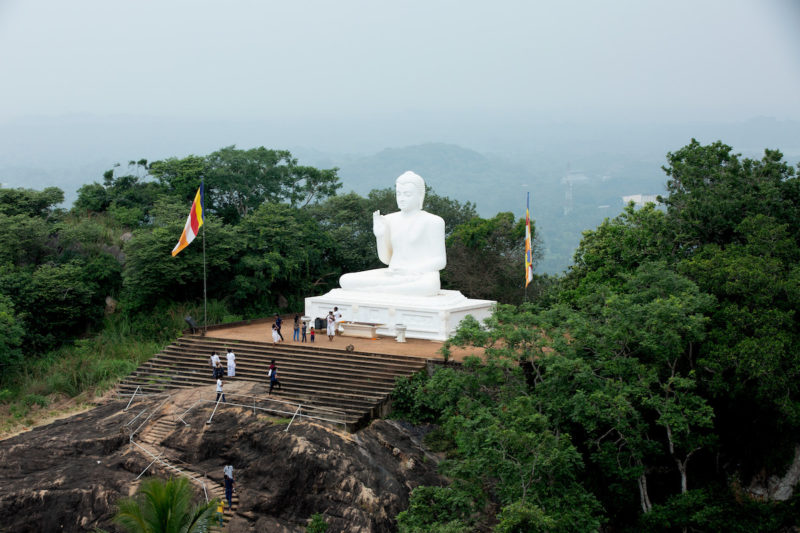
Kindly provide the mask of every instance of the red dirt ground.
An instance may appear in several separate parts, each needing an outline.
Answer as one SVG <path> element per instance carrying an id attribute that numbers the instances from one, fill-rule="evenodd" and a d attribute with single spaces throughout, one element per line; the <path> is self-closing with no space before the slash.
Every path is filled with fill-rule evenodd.
<path id="1" fill-rule="evenodd" d="M 315 346 L 343 349 L 351 343 L 356 351 L 413 356 L 428 359 L 443 359 L 439 351 L 444 343 L 418 339 L 409 339 L 404 343 L 397 342 L 394 337 L 381 337 L 373 339 L 345 336 L 336 336 L 330 342 L 324 331 L 316 333 Z M 266 342 L 271 341 L 271 332 L 272 322 L 267 322 L 213 330 L 208 332 L 209 337 Z M 484 351 L 480 348 L 467 348 L 451 347 L 451 360 L 462 361 L 467 355 L 482 355 Z M 282 332 L 287 345 L 303 343 L 292 341 L 292 331 L 293 316 L 283 316 Z"/>

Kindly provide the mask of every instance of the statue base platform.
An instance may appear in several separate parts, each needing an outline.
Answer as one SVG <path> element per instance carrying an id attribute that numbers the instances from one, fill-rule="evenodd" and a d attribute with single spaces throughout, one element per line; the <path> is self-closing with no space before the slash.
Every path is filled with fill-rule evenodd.
<path id="1" fill-rule="evenodd" d="M 305 316 L 325 318 L 335 305 L 342 314 L 342 320 L 347 321 L 382 324 L 377 330 L 378 335 L 397 336 L 397 324 L 406 326 L 405 336 L 411 338 L 444 341 L 453 336 L 461 320 L 470 314 L 480 323 L 491 315 L 496 301 L 468 299 L 460 291 L 442 290 L 436 295 L 425 297 L 386 293 L 334 289 L 326 294 L 305 299 Z M 324 335 L 324 330 L 317 334 Z"/>

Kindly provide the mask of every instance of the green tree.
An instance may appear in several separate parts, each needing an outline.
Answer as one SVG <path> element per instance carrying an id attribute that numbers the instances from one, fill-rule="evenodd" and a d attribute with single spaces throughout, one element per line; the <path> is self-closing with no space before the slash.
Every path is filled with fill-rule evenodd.
<path id="1" fill-rule="evenodd" d="M 165 191 L 177 200 L 188 202 L 192 201 L 201 182 L 209 172 L 209 165 L 206 157 L 191 155 L 181 159 L 173 158 L 152 162 L 148 168 L 150 174 L 164 187 Z"/>
<path id="2" fill-rule="evenodd" d="M 695 246 L 706 244 L 724 244 L 738 240 L 736 228 L 742 220 L 757 213 L 775 217 L 779 220 L 791 220 L 796 234 L 798 218 L 797 194 L 798 188 L 794 170 L 784 161 L 781 153 L 776 150 L 765 150 L 765 156 L 759 161 L 747 158 L 741 159 L 739 154 L 733 153 L 732 148 L 718 141 L 705 147 L 693 138 L 690 144 L 673 153 L 667 154 L 668 166 L 663 168 L 670 178 L 667 183 L 668 197 L 662 198 L 667 207 L 672 226 L 676 228 L 677 238 L 687 252 L 691 252 Z"/>
<path id="3" fill-rule="evenodd" d="M 288 202 L 291 206 L 300 207 L 333 196 L 341 185 L 335 168 L 324 170 L 298 165 L 296 159 L 287 151 L 269 150 L 263 147 L 243 151 L 231 145 L 206 156 L 207 205 L 226 222 L 235 223 L 263 203 Z"/>
<path id="4" fill-rule="evenodd" d="M 49 246 L 50 233 L 53 229 L 51 224 L 39 217 L 33 217 L 23 214 L 8 215 L 0 214 L 0 263 L 6 262 L 18 266 L 27 266 L 39 264 L 45 260 L 53 251 Z"/>
<path id="5" fill-rule="evenodd" d="M 506 303 L 521 303 L 524 293 L 524 242 L 525 230 L 524 219 L 516 220 L 512 213 L 498 213 L 495 217 L 488 219 L 474 217 L 456 227 L 447 239 L 447 266 L 443 273 L 443 286 L 461 290 L 468 296 L 473 298 L 497 300 Z M 534 261 L 538 262 L 540 250 L 534 224 L 531 229 L 534 246 L 533 254 Z"/>
<path id="6" fill-rule="evenodd" d="M 81 215 L 106 212 L 118 225 L 128 228 L 135 227 L 148 222 L 149 211 L 156 198 L 164 192 L 164 187 L 150 178 L 147 174 L 147 161 L 143 159 L 139 161 L 130 161 L 126 173 L 117 176 L 115 169 L 120 168 L 118 164 L 104 173 L 103 184 L 95 182 L 81 187 L 78 191 L 78 196 L 71 212 Z"/>
<path id="7" fill-rule="evenodd" d="M 199 533 L 208 531 L 213 523 L 216 500 L 201 504 L 194 504 L 194 492 L 186 477 L 164 481 L 156 479 L 145 480 L 134 497 L 122 499 L 118 504 L 119 509 L 113 520 L 129 533 Z"/>
<path id="8" fill-rule="evenodd" d="M 239 254 L 243 248 L 241 235 L 236 228 L 221 223 L 218 218 L 208 215 L 205 220 L 203 234 L 174 258 L 170 253 L 180 236 L 185 218 L 180 222 L 176 219 L 168 224 L 157 221 L 155 227 L 142 228 L 133 232 L 133 236 L 125 245 L 126 260 L 122 273 L 122 302 L 130 310 L 137 311 L 156 305 L 162 301 L 195 301 L 203 297 L 203 239 L 205 239 L 206 274 L 208 282 L 208 293 L 210 297 L 223 299 L 230 287 L 231 276 Z M 162 203 L 158 208 L 170 213 L 169 204 Z"/>
<path id="9" fill-rule="evenodd" d="M 786 456 L 796 446 L 800 424 L 800 390 L 798 386 L 800 343 L 800 318 L 797 313 L 800 303 L 800 195 L 800 179 L 777 150 L 766 150 L 761 160 L 745 159 L 720 142 L 704 146 L 693 139 L 690 144 L 668 155 L 669 197 L 665 199 L 668 224 L 673 228 L 680 258 L 675 268 L 697 283 L 700 289 L 716 296 L 718 305 L 710 315 L 709 335 L 695 353 L 698 369 L 717 412 L 715 427 L 720 437 L 722 458 L 740 466 L 736 476 L 759 476 L 766 464 L 771 469 L 782 469 Z"/>
<path id="10" fill-rule="evenodd" d="M 61 189 L 54 187 L 49 187 L 39 191 L 21 188 L 13 189 L 0 188 L 0 213 L 8 216 L 21 215 L 32 217 L 49 218 L 56 210 L 56 205 L 64 201 L 64 194 Z"/>
<path id="11" fill-rule="evenodd" d="M 307 295 L 323 291 L 337 285 L 339 270 L 330 259 L 333 253 L 333 244 L 329 235 L 322 231 L 308 210 L 301 209 L 284 204 L 262 204 L 245 218 L 240 226 L 244 244 L 235 271 L 234 281 L 229 290 L 231 295 L 238 304 L 249 309 L 281 308 L 280 301 L 296 309 Z"/>
<path id="12" fill-rule="evenodd" d="M 329 236 L 334 245 L 332 267 L 338 267 L 337 274 L 362 271 L 374 268 L 379 268 L 384 266 L 377 257 L 375 239 L 372 226 L 372 213 L 370 200 L 352 192 L 347 194 L 334 196 L 315 206 L 311 210 L 311 214 L 318 222 L 321 230 Z"/>
<path id="13" fill-rule="evenodd" d="M 606 286 L 611 290 L 617 290 L 624 282 L 625 276 L 633 271 L 641 264 L 654 261 L 663 261 L 672 262 L 675 247 L 674 234 L 664 213 L 650 204 L 637 211 L 631 202 L 616 218 L 605 220 L 597 229 L 584 232 L 583 236 L 574 256 L 574 262 L 564 280 L 564 298 L 569 301 L 584 297 L 594 292 L 598 285 Z"/>
<path id="14" fill-rule="evenodd" d="M 13 375 L 17 374 L 18 366 L 22 360 L 22 354 L 20 348 L 24 334 L 24 330 L 15 313 L 13 301 L 10 298 L 0 293 L 0 366 L 2 369 L 0 380 L 3 384 Z"/>

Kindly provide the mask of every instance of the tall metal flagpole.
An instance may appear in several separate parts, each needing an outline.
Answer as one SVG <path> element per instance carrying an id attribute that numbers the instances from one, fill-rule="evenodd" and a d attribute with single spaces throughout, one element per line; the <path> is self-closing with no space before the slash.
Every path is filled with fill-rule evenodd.
<path id="1" fill-rule="evenodd" d="M 202 200 L 203 204 L 202 208 L 203 224 L 202 226 L 203 230 L 203 280 L 204 302 L 204 337 L 207 333 L 207 293 L 206 270 L 206 262 L 205 239 L 205 224 L 204 220 L 205 216 L 204 195 L 204 184 L 201 180 Z"/>

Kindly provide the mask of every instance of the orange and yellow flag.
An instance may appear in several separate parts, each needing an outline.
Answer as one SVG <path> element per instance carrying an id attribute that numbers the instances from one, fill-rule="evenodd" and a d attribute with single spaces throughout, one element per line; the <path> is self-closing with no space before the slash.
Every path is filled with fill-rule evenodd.
<path id="1" fill-rule="evenodd" d="M 530 193 L 527 194 L 526 217 L 525 249 L 525 288 L 533 279 L 532 249 L 531 242 L 531 235 L 530 224 L 529 207 Z"/>
<path id="2" fill-rule="evenodd" d="M 201 182 L 193 202 L 191 208 L 185 227 L 178 243 L 172 251 L 172 256 L 176 255 L 193 241 L 197 235 L 200 227 L 203 225 L 204 217 L 203 209 L 204 203 L 204 198 L 203 185 Z"/>

